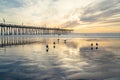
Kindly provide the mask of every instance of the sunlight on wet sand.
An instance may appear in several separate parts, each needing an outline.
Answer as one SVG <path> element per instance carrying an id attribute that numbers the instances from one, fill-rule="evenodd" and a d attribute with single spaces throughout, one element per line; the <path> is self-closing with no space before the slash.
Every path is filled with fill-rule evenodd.
<path id="1" fill-rule="evenodd" d="M 120 78 L 119 76 L 120 72 L 120 53 L 119 55 L 120 49 L 120 45 L 119 38 L 60 38 L 58 42 L 58 37 L 52 38 L 32 38 L 28 37 L 24 38 L 26 37 L 23 38 L 4 38 L 6 39 L 10 39 L 14 41 L 10 41 L 12 42 L 2 41 L 5 39 L 0 39 L 1 43 L 0 44 L 0 76 L 1 74 L 0 79 L 5 80 L 74 80 L 78 79 L 85 80 L 119 80 Z M 4 42 L 6 44 L 1 44 Z M 17 40 L 13 40 L 15 39 L 17 39 Z M 48 45 L 48 47 L 45 46 Z M 90 48 L 92 47 L 93 49 Z M 95 48 L 98 47 L 97 49 Z"/>

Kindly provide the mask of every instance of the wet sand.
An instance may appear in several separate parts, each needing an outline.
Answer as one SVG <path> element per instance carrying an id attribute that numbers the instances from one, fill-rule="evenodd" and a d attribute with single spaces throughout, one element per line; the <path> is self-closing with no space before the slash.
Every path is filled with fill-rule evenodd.
<path id="1" fill-rule="evenodd" d="M 71 38 L 67 38 L 63 37 L 58 40 L 58 36 L 52 37 L 53 38 L 41 37 L 38 38 L 34 37 L 35 38 L 28 37 L 24 37 L 4 38 L 0 38 L 0 79 L 3 80 L 120 80 L 120 75 L 119 77 L 120 71 L 120 53 L 120 38 Z M 98 49 L 96 49 L 96 43 L 98 43 Z M 91 48 L 91 43 L 93 43 L 92 47 L 94 48 L 92 50 Z M 48 45 L 47 47 L 45 46 Z"/>

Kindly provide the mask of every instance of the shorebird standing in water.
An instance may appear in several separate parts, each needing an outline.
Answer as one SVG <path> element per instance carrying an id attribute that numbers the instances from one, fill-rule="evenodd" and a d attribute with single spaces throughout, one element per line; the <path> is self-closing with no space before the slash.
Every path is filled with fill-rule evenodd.
<path id="1" fill-rule="evenodd" d="M 93 43 L 91 43 L 91 50 L 93 50 Z"/>
<path id="2" fill-rule="evenodd" d="M 91 46 L 93 46 L 93 43 L 91 43 Z"/>
<path id="3" fill-rule="evenodd" d="M 52 43 L 55 45 L 55 42 Z"/>
<path id="4" fill-rule="evenodd" d="M 53 48 L 55 48 L 55 42 L 53 42 Z"/>
<path id="5" fill-rule="evenodd" d="M 46 46 L 46 52 L 48 52 L 49 48 L 48 43 Z"/>
<path id="6" fill-rule="evenodd" d="M 98 43 L 96 43 L 96 46 L 98 46 Z"/>
<path id="7" fill-rule="evenodd" d="M 96 43 L 96 49 L 98 49 L 98 43 Z"/>
<path id="8" fill-rule="evenodd" d="M 47 43 L 46 48 L 49 48 L 48 44 Z"/>

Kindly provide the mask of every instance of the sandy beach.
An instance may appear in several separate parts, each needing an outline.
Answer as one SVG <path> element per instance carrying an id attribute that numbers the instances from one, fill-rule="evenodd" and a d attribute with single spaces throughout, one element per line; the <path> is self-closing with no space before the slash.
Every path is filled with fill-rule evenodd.
<path id="1" fill-rule="evenodd" d="M 120 45 L 119 38 L 78 38 L 70 38 L 60 37 L 58 41 L 58 36 L 55 36 L 51 38 L 43 37 L 29 37 L 24 36 L 22 37 L 1 37 L 0 42 L 1 40 L 0 47 L 0 79 L 3 80 L 77 80 L 119 80 L 120 78 L 119 76 L 120 72 L 120 53 L 119 55 L 120 49 Z M 97 49 L 95 48 L 98 47 Z"/>

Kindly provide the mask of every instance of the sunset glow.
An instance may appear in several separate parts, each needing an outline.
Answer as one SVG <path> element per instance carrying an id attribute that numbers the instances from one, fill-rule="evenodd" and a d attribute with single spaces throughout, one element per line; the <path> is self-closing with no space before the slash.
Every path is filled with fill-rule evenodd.
<path id="1" fill-rule="evenodd" d="M 81 33 L 119 33 L 120 31 L 120 0 L 0 0 L 0 23 L 3 23 L 3 18 L 5 19 L 6 23 L 11 24 L 21 24 L 35 26 L 40 26 L 66 28 L 74 29 L 74 32 Z"/>

